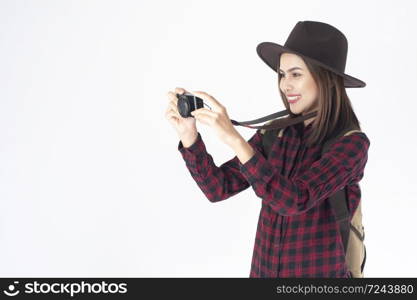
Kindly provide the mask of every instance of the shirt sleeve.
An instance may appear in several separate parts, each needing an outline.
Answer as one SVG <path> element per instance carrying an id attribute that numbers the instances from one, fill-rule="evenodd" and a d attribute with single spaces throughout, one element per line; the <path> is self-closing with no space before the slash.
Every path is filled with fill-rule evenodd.
<path id="1" fill-rule="evenodd" d="M 367 154 L 370 142 L 364 133 L 357 133 L 339 138 L 321 158 L 313 163 L 308 170 L 291 178 L 283 177 L 275 167 L 258 152 L 248 161 L 244 164 L 241 164 L 241 171 L 254 190 L 257 196 L 263 199 L 263 203 L 270 206 L 272 210 L 281 215 L 295 215 L 303 213 L 345 186 L 354 180 L 362 178 L 364 169 L 367 161 Z"/>
<path id="2" fill-rule="evenodd" d="M 250 186 L 245 176 L 242 175 L 240 168 L 241 164 L 237 156 L 224 163 L 219 167 L 216 166 L 211 155 L 207 151 L 204 143 L 199 132 L 197 139 L 190 147 L 185 148 L 180 140 L 178 148 L 192 177 L 208 199 L 212 202 L 224 200 L 246 189 Z M 263 153 L 261 145 L 262 142 L 259 130 L 247 141 L 257 152 L 262 157 Z"/>

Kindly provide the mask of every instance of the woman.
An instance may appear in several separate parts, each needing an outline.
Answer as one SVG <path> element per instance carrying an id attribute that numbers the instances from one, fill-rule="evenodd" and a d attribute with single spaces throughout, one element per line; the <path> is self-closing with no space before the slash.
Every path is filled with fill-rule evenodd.
<path id="1" fill-rule="evenodd" d="M 361 129 L 345 90 L 346 87 L 365 87 L 364 82 L 344 73 L 347 51 L 347 40 L 341 32 L 332 26 L 321 22 L 305 21 L 296 24 L 284 46 L 266 42 L 258 45 L 257 52 L 268 65 L 278 73 L 278 81 L 281 97 L 290 114 L 285 121 L 317 111 L 316 116 L 288 127 L 275 139 L 268 156 L 262 146 L 262 130 L 258 130 L 247 142 L 238 132 L 232 124 L 224 106 L 212 96 L 204 92 L 191 92 L 211 104 L 212 110 L 202 108 L 192 112 L 193 118 L 183 118 L 178 114 L 176 93 L 186 92 L 182 87 L 168 93 L 169 101 L 166 117 L 177 131 L 180 141 L 178 147 L 193 178 L 210 201 L 215 202 L 227 199 L 251 186 L 262 202 L 249 277 L 352 277 L 346 265 L 343 244 L 333 212 L 328 202 L 328 197 L 346 186 L 350 217 L 360 203 L 360 188 L 358 182 L 362 179 L 370 143 L 363 131 L 337 138 L 326 153 L 321 155 L 323 143 L 347 128 Z M 237 155 L 217 168 L 207 151 L 201 136 L 196 129 L 196 121 L 210 126 L 222 141 L 232 148 Z"/>

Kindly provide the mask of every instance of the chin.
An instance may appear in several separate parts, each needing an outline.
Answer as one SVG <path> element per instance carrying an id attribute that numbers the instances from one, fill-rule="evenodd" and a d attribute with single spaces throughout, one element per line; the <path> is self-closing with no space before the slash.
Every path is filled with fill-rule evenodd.
<path id="1" fill-rule="evenodd" d="M 300 109 L 295 109 L 290 107 L 290 111 L 294 114 L 299 114 L 303 111 L 298 110 Z"/>

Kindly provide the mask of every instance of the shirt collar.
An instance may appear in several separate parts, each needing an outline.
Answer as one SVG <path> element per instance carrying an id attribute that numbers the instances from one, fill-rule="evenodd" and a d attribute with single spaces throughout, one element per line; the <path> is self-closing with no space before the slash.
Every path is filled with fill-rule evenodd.
<path id="1" fill-rule="evenodd" d="M 311 123 L 304 127 L 304 123 L 303 126 L 302 134 L 303 138 L 307 138 L 305 137 L 307 136 L 311 133 L 312 127 L 312 121 Z"/>

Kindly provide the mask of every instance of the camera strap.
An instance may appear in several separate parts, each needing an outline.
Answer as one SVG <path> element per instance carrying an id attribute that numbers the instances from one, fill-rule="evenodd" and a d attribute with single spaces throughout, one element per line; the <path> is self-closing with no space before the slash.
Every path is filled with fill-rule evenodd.
<path id="1" fill-rule="evenodd" d="M 240 122 L 231 119 L 232 124 L 236 126 L 242 126 L 254 129 L 266 129 L 266 130 L 283 128 L 299 123 L 316 116 L 317 112 L 315 111 L 301 116 L 290 118 L 290 110 L 282 110 L 284 111 L 277 112 L 264 117 L 253 120 Z M 271 124 L 258 126 L 251 126 L 251 124 L 255 124 L 268 121 L 276 118 Z"/>

